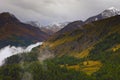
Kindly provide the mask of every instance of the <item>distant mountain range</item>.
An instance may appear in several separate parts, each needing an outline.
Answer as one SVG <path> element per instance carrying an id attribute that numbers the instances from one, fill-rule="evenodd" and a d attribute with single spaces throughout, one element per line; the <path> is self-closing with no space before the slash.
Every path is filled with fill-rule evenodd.
<path id="1" fill-rule="evenodd" d="M 23 23 L 14 16 L 14 15 L 7 12 L 1 13 L 0 16 L 0 48 L 8 45 L 21 46 L 25 46 L 32 43 L 40 41 L 44 41 L 45 40 L 51 35 L 57 35 L 61 36 L 61 34 L 65 34 L 66 33 L 71 32 L 77 29 L 82 28 L 81 26 L 86 25 L 88 23 L 89 23 L 100 20 L 114 16 L 119 15 L 120 15 L 120 10 L 117 9 L 113 7 L 110 8 L 105 10 L 99 14 L 95 16 L 89 18 L 85 21 L 80 21 L 82 20 L 71 22 L 59 23 L 46 26 L 41 26 L 38 22 L 32 21 L 25 23 Z M 57 34 L 54 34 L 55 33 Z"/>
<path id="2" fill-rule="evenodd" d="M 77 29 L 83 25 L 84 25 L 91 22 L 100 20 L 114 16 L 119 15 L 120 15 L 120 10 L 117 9 L 113 7 L 111 7 L 105 10 L 99 14 L 95 16 L 93 16 L 84 21 L 80 20 L 71 22 L 67 22 L 54 24 L 45 26 L 40 25 L 40 23 L 36 21 L 31 21 L 27 22 L 28 24 L 38 27 L 44 32 L 50 35 L 52 35 L 57 32 L 58 33 L 64 33 L 69 31 L 73 31 L 73 30 Z"/>
<path id="3" fill-rule="evenodd" d="M 27 46 L 33 43 L 40 42 L 44 41 L 45 40 L 49 37 L 48 34 L 47 34 L 39 29 L 39 28 L 32 26 L 28 24 L 23 23 L 19 20 L 12 14 L 7 12 L 3 12 L 5 13 L 1 13 L 0 16 L 0 48 L 4 47 L 8 45 L 19 46 Z"/>
<path id="4" fill-rule="evenodd" d="M 69 22 L 65 22 L 63 23 L 58 23 L 45 26 L 41 26 L 40 29 L 45 32 L 49 34 L 53 34 L 57 32 L 63 28 L 68 24 L 69 24 Z"/>
<path id="5" fill-rule="evenodd" d="M 44 32 L 50 35 L 54 34 L 55 33 L 63 28 L 68 24 L 69 24 L 69 22 L 59 23 L 52 24 L 48 25 L 45 26 L 40 24 L 39 22 L 35 21 L 28 21 L 30 22 L 26 22 L 26 23 L 31 25 L 34 26 L 38 27 Z"/>

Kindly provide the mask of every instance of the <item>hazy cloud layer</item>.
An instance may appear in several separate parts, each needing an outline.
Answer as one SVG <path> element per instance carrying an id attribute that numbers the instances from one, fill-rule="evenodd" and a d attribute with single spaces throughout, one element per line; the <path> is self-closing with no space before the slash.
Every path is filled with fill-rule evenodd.
<path id="1" fill-rule="evenodd" d="M 46 24 L 50 23 L 59 22 L 69 21 L 78 20 L 84 20 L 91 16 L 99 13 L 105 9 L 113 6 L 119 9 L 120 9 L 120 0 L 0 0 L 0 12 L 7 11 L 8 11 L 16 15 L 20 20 L 25 21 L 38 21 L 42 23 L 42 24 Z"/>
<path id="2" fill-rule="evenodd" d="M 31 52 L 32 49 L 40 45 L 42 45 L 42 42 L 37 42 L 39 43 L 29 45 L 29 46 L 25 48 L 21 47 L 9 46 L 3 47 L 5 48 L 0 49 L 0 67 L 4 62 L 4 60 L 8 57 L 12 56 L 13 55 L 19 54 L 25 52 L 26 53 L 27 52 Z"/>

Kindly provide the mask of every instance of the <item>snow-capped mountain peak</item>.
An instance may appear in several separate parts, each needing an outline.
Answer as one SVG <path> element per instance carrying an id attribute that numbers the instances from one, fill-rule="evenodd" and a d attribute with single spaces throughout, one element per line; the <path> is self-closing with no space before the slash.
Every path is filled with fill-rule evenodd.
<path id="1" fill-rule="evenodd" d="M 85 21 L 85 23 L 89 23 L 95 21 L 96 21 L 107 18 L 118 15 L 120 15 L 120 10 L 114 7 L 109 7 L 111 8 L 106 9 L 102 12 L 99 14 L 95 16 L 93 16 L 89 18 Z"/>
<path id="2" fill-rule="evenodd" d="M 111 17 L 116 15 L 120 15 L 120 10 L 119 10 L 114 7 L 111 7 L 107 9 L 102 12 L 101 14 L 104 18 Z"/>

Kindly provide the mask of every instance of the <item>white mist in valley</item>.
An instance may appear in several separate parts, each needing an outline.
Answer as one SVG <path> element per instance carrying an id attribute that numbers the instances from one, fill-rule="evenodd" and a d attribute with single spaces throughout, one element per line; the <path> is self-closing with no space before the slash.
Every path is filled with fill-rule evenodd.
<path id="1" fill-rule="evenodd" d="M 9 45 L 1 49 L 0 50 L 0 67 L 4 62 L 4 61 L 6 58 L 16 54 L 19 54 L 25 52 L 29 52 L 34 48 L 40 45 L 42 45 L 42 42 L 37 42 L 39 43 L 32 44 L 25 48 L 26 47 L 19 47 L 11 46 Z"/>

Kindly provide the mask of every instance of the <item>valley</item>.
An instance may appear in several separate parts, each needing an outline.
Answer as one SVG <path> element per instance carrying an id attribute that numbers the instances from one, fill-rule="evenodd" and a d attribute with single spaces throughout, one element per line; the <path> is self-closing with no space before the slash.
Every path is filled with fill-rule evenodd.
<path id="1" fill-rule="evenodd" d="M 8 12 L 1 13 L 0 16 L 0 80 L 120 80 L 120 75 L 119 77 L 120 69 L 120 11 L 113 7 L 112 8 L 106 9 L 104 11 L 97 15 L 93 16 L 89 18 L 84 21 L 80 20 L 78 20 L 71 22 L 64 23 L 45 26 L 41 27 L 39 23 L 34 22 L 30 22 L 24 23 L 18 19 L 12 14 Z"/>

